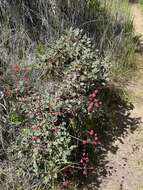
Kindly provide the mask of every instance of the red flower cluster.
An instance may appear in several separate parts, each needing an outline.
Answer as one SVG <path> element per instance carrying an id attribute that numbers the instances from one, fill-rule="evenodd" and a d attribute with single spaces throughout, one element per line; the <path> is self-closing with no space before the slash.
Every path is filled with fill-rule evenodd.
<path id="1" fill-rule="evenodd" d="M 85 164 L 86 162 L 86 165 L 89 161 L 89 158 L 88 153 L 84 153 L 83 152 L 82 157 L 80 161 L 81 164 Z"/>
<path id="2" fill-rule="evenodd" d="M 82 167 L 82 169 L 83 175 L 87 175 L 87 168 L 89 161 L 89 157 L 88 153 L 83 153 L 81 158 L 80 163 Z"/>
<path id="3" fill-rule="evenodd" d="M 90 139 L 88 140 L 83 140 L 82 143 L 84 145 L 92 144 L 93 145 L 97 145 L 97 139 L 98 141 L 97 135 L 93 129 L 89 130 L 91 131 L 88 131 L 89 136 L 90 134 Z M 91 139 L 93 140 L 90 140 Z"/>
<path id="4" fill-rule="evenodd" d="M 88 110 L 89 113 L 92 113 L 93 112 L 95 108 L 99 108 L 101 106 L 102 102 L 97 99 L 98 90 L 94 90 L 89 96 Z"/>
<path id="5" fill-rule="evenodd" d="M 69 188 L 70 182 L 71 181 L 65 180 L 63 183 L 63 188 L 65 189 Z"/>
<path id="6" fill-rule="evenodd" d="M 32 141 L 36 142 L 40 140 L 40 138 L 36 136 L 32 136 Z"/>
<path id="7" fill-rule="evenodd" d="M 97 145 L 98 141 L 97 135 L 95 131 L 93 129 L 89 129 L 91 130 L 87 131 L 87 140 L 83 140 L 82 142 L 83 146 L 83 153 L 80 161 L 82 172 L 83 175 L 87 176 L 87 173 L 89 169 L 90 159 L 88 153 L 88 146 L 86 145 L 90 145 L 94 146 Z"/>
<path id="8" fill-rule="evenodd" d="M 19 64 L 13 64 L 11 67 L 11 68 L 14 73 L 15 75 L 15 73 L 19 73 L 21 69 Z"/>
<path id="9" fill-rule="evenodd" d="M 88 135 L 93 136 L 94 134 L 94 130 L 91 130 L 87 132 L 90 134 Z"/>
<path id="10" fill-rule="evenodd" d="M 23 81 L 25 85 L 27 85 L 29 81 L 29 71 L 30 71 L 29 67 L 25 67 L 23 68 L 18 64 L 12 64 L 11 67 L 12 76 L 16 86 L 16 94 L 18 97 L 19 93 L 20 81 Z M 25 87 L 26 89 L 26 86 Z"/>

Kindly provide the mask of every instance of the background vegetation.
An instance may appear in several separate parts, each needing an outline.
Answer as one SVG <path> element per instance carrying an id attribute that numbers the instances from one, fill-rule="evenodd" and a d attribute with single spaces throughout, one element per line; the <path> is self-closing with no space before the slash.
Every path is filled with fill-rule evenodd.
<path id="1" fill-rule="evenodd" d="M 79 187 L 86 179 L 90 178 L 89 173 L 96 173 L 95 166 L 100 162 L 99 155 L 104 144 L 109 145 L 111 141 L 115 140 L 120 133 L 118 127 L 122 127 L 117 120 L 119 113 L 127 119 L 130 105 L 123 91 L 117 90 L 112 83 L 128 77 L 128 73 L 133 66 L 135 42 L 132 20 L 129 8 L 127 1 L 117 1 L 79 0 L 75 1 L 65 0 L 48 0 L 39 1 L 31 0 L 11 1 L 5 0 L 0 3 L 0 83 L 1 87 L 0 96 L 0 110 L 1 114 L 0 119 L 0 157 L 1 161 L 0 172 L 0 181 L 1 189 L 27 190 L 38 189 L 38 190 L 45 189 L 69 188 L 75 185 L 74 189 Z M 79 173 L 82 178 L 78 179 Z"/>

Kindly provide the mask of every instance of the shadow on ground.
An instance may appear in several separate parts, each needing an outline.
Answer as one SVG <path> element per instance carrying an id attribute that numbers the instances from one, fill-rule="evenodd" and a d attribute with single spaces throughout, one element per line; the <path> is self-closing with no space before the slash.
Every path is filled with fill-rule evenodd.
<path id="1" fill-rule="evenodd" d="M 96 168 L 96 172 L 92 174 L 91 172 L 86 180 L 86 189 L 85 186 L 80 189 L 97 190 L 99 189 L 103 179 L 104 178 L 113 174 L 109 170 L 114 168 L 106 168 L 109 161 L 107 158 L 108 151 L 113 152 L 111 153 L 116 154 L 118 147 L 113 145 L 116 140 L 118 140 L 122 143 L 124 144 L 124 143 L 123 139 L 127 137 L 128 135 L 129 134 L 134 132 L 138 127 L 141 122 L 141 118 L 132 118 L 131 113 L 134 108 L 134 107 L 124 96 L 124 92 L 120 89 L 109 87 L 105 89 L 104 88 L 102 93 L 104 94 L 103 99 L 104 104 L 106 105 L 101 117 L 99 117 L 98 124 L 98 126 L 96 126 L 96 130 L 99 138 L 100 143 L 98 146 L 94 156 Z M 92 125 L 96 125 L 95 124 L 94 120 Z"/>

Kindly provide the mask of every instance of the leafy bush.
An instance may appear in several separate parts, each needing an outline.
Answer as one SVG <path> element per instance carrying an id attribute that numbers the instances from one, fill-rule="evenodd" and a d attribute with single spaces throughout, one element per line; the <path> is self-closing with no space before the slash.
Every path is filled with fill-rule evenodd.
<path id="1" fill-rule="evenodd" d="M 49 189 L 53 187 L 57 181 L 57 179 L 62 179 L 66 182 L 66 178 L 64 175 L 65 168 L 71 168 L 75 172 L 77 171 L 84 175 L 87 175 L 88 169 L 92 162 L 91 158 L 92 153 L 95 149 L 97 144 L 97 135 L 94 129 L 87 125 L 87 121 L 97 117 L 102 106 L 100 99 L 100 89 L 106 85 L 109 64 L 107 58 L 99 57 L 98 53 L 91 41 L 82 31 L 70 29 L 70 31 L 65 32 L 65 34 L 51 46 L 45 49 L 45 53 L 44 54 L 36 50 L 37 58 L 37 63 L 31 67 L 36 68 L 35 71 L 41 73 L 38 81 L 34 82 L 41 85 L 43 89 L 35 87 L 38 85 L 28 88 L 29 92 L 27 94 L 27 86 L 23 86 L 22 94 L 18 87 L 12 96 L 10 101 L 11 107 L 10 120 L 18 131 L 16 139 L 11 141 L 11 145 L 7 149 L 9 160 L 9 166 L 13 172 L 13 183 L 11 180 L 7 181 L 9 174 L 5 170 L 1 173 L 7 173 L 7 178 L 5 175 L 4 179 L 9 186 L 13 185 L 15 190 L 19 184 L 25 189 L 33 189 L 38 188 Z M 23 81 L 24 82 L 31 79 L 24 78 L 22 74 L 23 69 L 19 67 L 14 67 L 16 77 L 16 83 L 19 87 L 19 82 Z M 35 72 L 33 68 L 28 76 L 28 78 L 32 77 L 32 72 Z M 11 69 L 13 77 L 13 66 Z M 13 85 L 15 85 L 15 80 L 13 80 Z M 13 98 L 15 99 L 15 103 L 13 104 Z M 19 116 L 23 116 L 23 121 Z M 41 94 L 41 89 L 44 92 Z"/>

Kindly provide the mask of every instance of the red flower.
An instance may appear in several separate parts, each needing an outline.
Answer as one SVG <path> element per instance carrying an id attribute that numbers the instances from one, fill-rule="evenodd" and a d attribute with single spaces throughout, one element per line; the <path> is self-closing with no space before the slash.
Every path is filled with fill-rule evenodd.
<path id="1" fill-rule="evenodd" d="M 29 79 L 26 75 L 23 79 L 25 81 L 29 81 Z"/>
<path id="2" fill-rule="evenodd" d="M 13 71 L 17 73 L 20 71 L 20 65 L 17 64 L 13 64 L 12 67 L 12 71 Z"/>
<path id="3" fill-rule="evenodd" d="M 86 145 L 88 142 L 85 140 L 83 140 L 82 143 L 84 145 Z"/>
<path id="4" fill-rule="evenodd" d="M 63 187 L 66 188 L 68 188 L 70 184 L 71 183 L 67 180 L 66 179 L 63 183 Z"/>
<path id="5" fill-rule="evenodd" d="M 94 108 L 94 102 L 90 102 L 88 106 L 88 111 L 89 113 L 93 112 Z"/>
<path id="6" fill-rule="evenodd" d="M 89 158 L 88 154 L 83 153 L 82 157 L 80 161 L 80 163 L 84 165 L 88 163 L 89 162 Z"/>
<path id="7" fill-rule="evenodd" d="M 95 99 L 97 95 L 98 91 L 99 90 L 95 90 L 90 94 L 89 98 L 91 99 Z"/>
<path id="8" fill-rule="evenodd" d="M 99 108 L 100 106 L 98 102 L 96 102 L 95 105 L 96 108 Z"/>
<path id="9" fill-rule="evenodd" d="M 94 134 L 94 130 L 91 130 L 87 133 L 89 133 L 89 135 L 93 136 Z"/>
<path id="10" fill-rule="evenodd" d="M 36 136 L 33 136 L 32 139 L 32 141 L 36 141 L 40 140 L 40 138 Z"/>
<path id="11" fill-rule="evenodd" d="M 89 101 L 88 108 L 87 108 L 89 113 L 92 113 L 93 112 L 95 108 L 99 108 L 101 106 L 102 102 L 99 101 L 96 96 L 97 96 L 98 90 L 94 90 L 89 96 Z"/>
<path id="12" fill-rule="evenodd" d="M 88 156 L 83 159 L 87 162 L 85 163 L 89 162 L 89 157 Z"/>
<path id="13" fill-rule="evenodd" d="M 84 152 L 82 156 L 84 156 L 89 155 L 85 153 Z"/>
<path id="14" fill-rule="evenodd" d="M 87 171 L 85 169 L 83 172 L 83 175 L 87 176 L 85 175 L 87 175 Z"/>
<path id="15" fill-rule="evenodd" d="M 97 141 L 92 141 L 94 142 L 90 142 L 92 143 L 90 144 L 97 145 Z"/>

